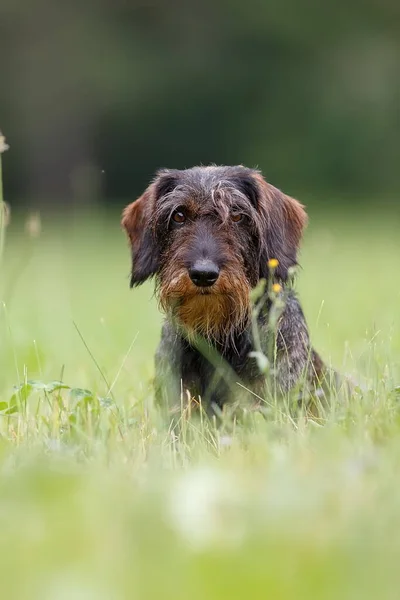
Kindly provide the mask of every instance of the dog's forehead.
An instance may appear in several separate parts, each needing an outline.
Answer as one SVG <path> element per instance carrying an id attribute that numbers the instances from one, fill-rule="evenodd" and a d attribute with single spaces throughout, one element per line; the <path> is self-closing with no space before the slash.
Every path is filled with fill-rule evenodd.
<path id="1" fill-rule="evenodd" d="M 255 206 L 257 193 L 257 185 L 254 177 L 255 171 L 241 166 L 225 167 L 210 166 L 208 167 L 195 167 L 183 170 L 164 171 L 161 176 L 159 191 L 161 202 L 167 194 L 171 199 L 179 199 L 184 202 L 190 202 L 194 208 L 206 210 L 208 205 L 212 204 L 213 208 L 229 204 L 235 201 L 250 203 Z"/>
<path id="2" fill-rule="evenodd" d="M 234 187 L 238 186 L 243 178 L 250 177 L 254 173 L 250 169 L 240 166 L 208 166 L 206 167 L 194 167 L 186 170 L 176 171 L 179 184 L 186 185 L 202 191 L 210 191 L 219 186 L 227 186 Z"/>

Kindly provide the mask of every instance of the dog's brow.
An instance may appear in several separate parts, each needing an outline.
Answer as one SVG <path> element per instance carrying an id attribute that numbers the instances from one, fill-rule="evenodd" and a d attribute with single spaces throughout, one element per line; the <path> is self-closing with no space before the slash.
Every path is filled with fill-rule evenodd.
<path id="1" fill-rule="evenodd" d="M 231 184 L 227 185 L 218 185 L 212 192 L 212 197 L 213 203 L 218 209 L 222 206 L 227 209 L 232 209 L 245 211 L 246 213 L 253 214 L 253 208 L 248 198 L 239 190 Z"/>
<path id="2" fill-rule="evenodd" d="M 181 182 L 173 189 L 159 199 L 155 214 L 156 219 L 170 219 L 172 212 L 180 207 L 185 207 L 192 218 L 201 215 L 212 215 L 226 223 L 232 210 L 239 211 L 252 219 L 255 211 L 249 199 L 241 190 L 236 187 L 235 183 L 227 179 L 222 178 L 216 181 L 210 182 L 202 180 Z"/>

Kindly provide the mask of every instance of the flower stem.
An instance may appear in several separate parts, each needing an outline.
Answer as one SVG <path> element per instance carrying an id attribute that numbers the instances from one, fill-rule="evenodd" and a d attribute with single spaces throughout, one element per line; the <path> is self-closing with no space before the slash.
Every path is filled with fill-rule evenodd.
<path id="1" fill-rule="evenodd" d="M 6 209 L 3 196 L 2 170 L 2 159 L 1 161 L 2 155 L 0 151 L 0 265 L 2 259 L 4 248 L 5 235 L 6 213 Z"/>
<path id="2" fill-rule="evenodd" d="M 8 149 L 8 145 L 6 144 L 4 136 L 0 133 L 0 265 L 3 255 L 4 251 L 5 235 L 5 230 L 7 223 L 7 207 L 4 201 L 3 192 L 2 169 L 2 153 Z"/>

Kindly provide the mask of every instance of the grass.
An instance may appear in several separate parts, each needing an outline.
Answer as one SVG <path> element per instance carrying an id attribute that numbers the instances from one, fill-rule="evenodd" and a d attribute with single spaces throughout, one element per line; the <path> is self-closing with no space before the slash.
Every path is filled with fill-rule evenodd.
<path id="1" fill-rule="evenodd" d="M 279 405 L 267 420 L 256 414 L 248 415 L 233 428 L 217 430 L 211 424 L 185 423 L 182 439 L 174 440 L 152 406 L 153 353 L 158 340 L 161 320 L 149 286 L 130 292 L 128 250 L 116 215 L 81 216 L 60 223 L 44 222 L 41 236 L 29 237 L 21 220 L 14 219 L 8 231 L 1 270 L 0 300 L 0 598 L 99 600 L 134 598 L 214 599 L 271 598 L 337 599 L 397 598 L 400 581 L 398 564 L 400 531 L 400 412 L 398 387 L 400 380 L 400 289 L 398 271 L 400 241 L 393 216 L 379 214 L 360 216 L 338 212 L 312 215 L 302 254 L 299 290 L 316 348 L 336 367 L 358 378 L 369 391 L 357 394 L 348 406 L 333 404 L 322 425 L 299 418 L 295 423 Z"/>

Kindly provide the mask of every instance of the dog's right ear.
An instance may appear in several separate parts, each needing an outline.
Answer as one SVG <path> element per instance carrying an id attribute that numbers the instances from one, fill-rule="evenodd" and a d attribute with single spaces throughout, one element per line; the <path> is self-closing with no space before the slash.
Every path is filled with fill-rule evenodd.
<path id="1" fill-rule="evenodd" d="M 130 242 L 132 255 L 132 267 L 130 285 L 132 287 L 139 285 L 156 274 L 159 269 L 160 263 L 160 256 L 153 225 L 153 216 L 155 213 L 157 199 L 173 190 L 175 184 L 175 179 L 174 173 L 166 170 L 158 173 L 156 178 L 139 198 L 130 204 L 123 210 L 121 224 L 128 236 Z"/>

